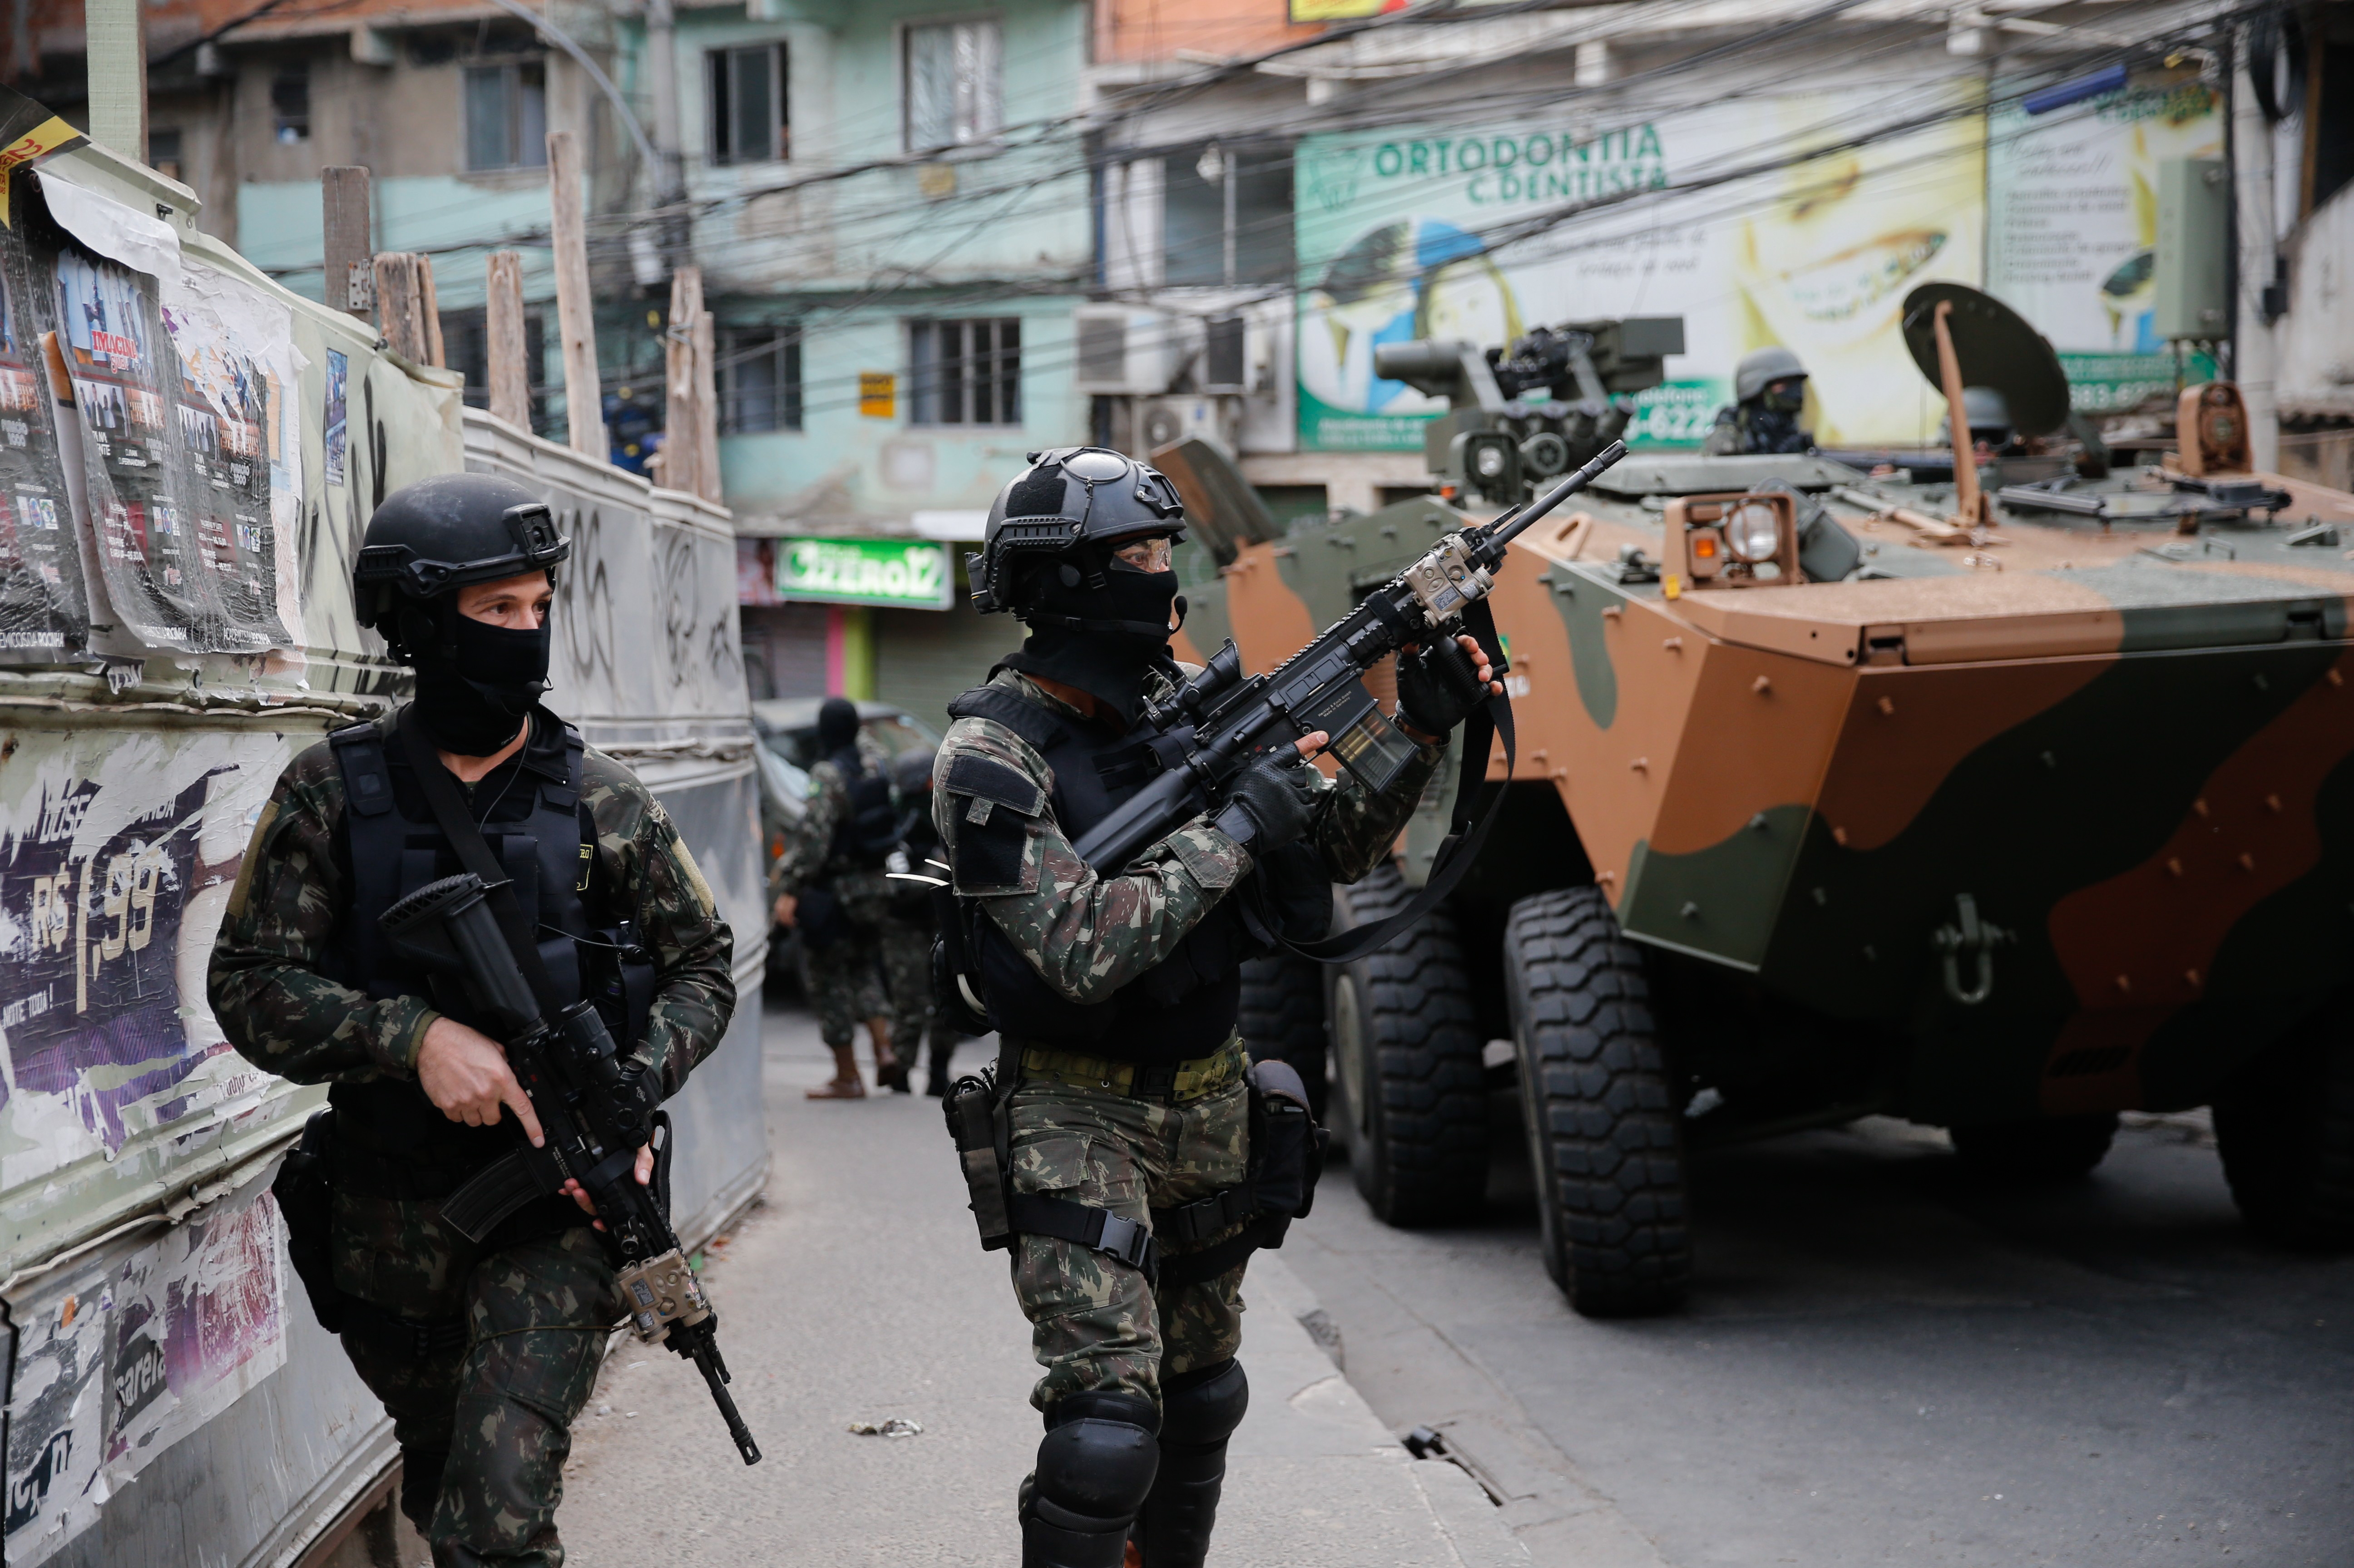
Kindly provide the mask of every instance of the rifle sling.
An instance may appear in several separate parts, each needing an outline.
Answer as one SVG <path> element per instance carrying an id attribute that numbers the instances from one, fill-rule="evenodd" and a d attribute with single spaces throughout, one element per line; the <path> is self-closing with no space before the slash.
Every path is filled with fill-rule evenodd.
<path id="1" fill-rule="evenodd" d="M 1496 692 L 1464 720 L 1458 789 L 1449 834 L 1440 846 L 1426 885 L 1403 907 L 1377 922 L 1313 942 L 1295 943 L 1275 932 L 1283 948 L 1298 956 L 1323 964 L 1347 964 L 1380 949 L 1423 918 L 1455 889 L 1476 860 L 1500 809 L 1505 791 L 1500 787 L 1473 822 L 1473 802 L 1484 783 L 1491 741 L 1500 735 L 1503 742 L 1506 782 L 1510 780 L 1516 756 L 1516 735 L 1508 694 Z M 1483 598 L 1471 603 L 1462 617 L 1467 628 L 1478 640 L 1499 679 L 1509 668 L 1488 600 Z"/>
<path id="2" fill-rule="evenodd" d="M 544 1020 L 552 1023 L 562 1008 L 561 998 L 542 961 L 535 932 L 524 917 L 510 876 L 491 850 L 472 815 L 460 797 L 456 784 L 426 736 L 412 704 L 403 707 L 397 721 L 399 736 L 429 809 L 462 865 L 484 883 L 487 901 L 506 938 L 515 962 L 539 1006 Z"/>

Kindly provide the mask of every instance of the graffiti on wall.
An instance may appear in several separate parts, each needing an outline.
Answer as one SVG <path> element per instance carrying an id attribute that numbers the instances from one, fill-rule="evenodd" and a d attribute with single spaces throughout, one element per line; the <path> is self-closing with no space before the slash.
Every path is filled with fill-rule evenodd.
<path id="1" fill-rule="evenodd" d="M 18 1325 L 19 1338 L 6 1458 L 4 1551 L 11 1568 L 40 1563 L 92 1521 L 104 1503 L 174 1442 L 198 1427 L 284 1363 L 288 1273 L 276 1203 L 257 1183 L 122 1256 L 73 1270 L 42 1293 Z"/>

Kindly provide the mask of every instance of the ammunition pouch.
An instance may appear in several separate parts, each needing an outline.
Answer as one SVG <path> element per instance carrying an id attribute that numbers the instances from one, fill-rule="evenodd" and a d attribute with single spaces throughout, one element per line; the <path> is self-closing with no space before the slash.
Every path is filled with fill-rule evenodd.
<path id="1" fill-rule="evenodd" d="M 1103 1253 L 1142 1271 L 1154 1287 L 1196 1284 L 1233 1270 L 1259 1247 L 1279 1248 L 1292 1221 L 1310 1213 L 1330 1134 L 1314 1121 L 1298 1071 L 1279 1060 L 1254 1063 L 1245 1075 L 1249 1095 L 1249 1148 L 1246 1182 L 1192 1203 L 1151 1211 L 1150 1229 L 1103 1209 L 1049 1195 L 1014 1192 L 1011 1183 L 1009 1102 L 1017 1064 L 1009 1050 L 994 1066 L 960 1079 L 944 1100 L 944 1113 L 968 1183 L 969 1200 L 985 1251 L 1009 1247 L 1019 1233 L 1050 1236 Z M 1190 1245 L 1232 1230 L 1240 1224 L 1245 1229 L 1201 1250 L 1163 1257 L 1161 1245 Z"/>
<path id="2" fill-rule="evenodd" d="M 314 1317 L 329 1333 L 341 1332 L 351 1301 L 334 1282 L 330 1240 L 335 1156 L 333 1107 L 323 1107 L 309 1118 L 298 1140 L 283 1159 L 270 1188 L 287 1226 L 289 1258 L 308 1296 Z"/>

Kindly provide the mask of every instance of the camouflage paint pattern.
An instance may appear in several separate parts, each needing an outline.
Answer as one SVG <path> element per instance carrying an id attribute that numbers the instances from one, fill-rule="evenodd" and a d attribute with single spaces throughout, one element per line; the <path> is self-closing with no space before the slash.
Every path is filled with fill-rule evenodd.
<path id="1" fill-rule="evenodd" d="M 591 1231 L 578 1227 L 461 1262 L 430 1302 L 420 1297 L 408 1317 L 464 1318 L 465 1341 L 419 1357 L 408 1335 L 351 1328 L 342 1337 L 355 1367 L 392 1416 L 404 1463 L 401 1507 L 430 1543 L 436 1568 L 497 1564 L 521 1568 L 560 1568 L 566 1555 L 554 1525 L 573 1423 L 592 1391 L 609 1330 L 624 1310 L 610 1266 Z"/>
<path id="2" fill-rule="evenodd" d="M 1010 1106 L 1013 1183 L 1018 1192 L 1049 1193 L 1148 1224 L 1150 1208 L 1179 1206 L 1241 1184 L 1246 1176 L 1248 1110 L 1242 1047 L 1235 1041 L 1220 1054 L 1229 1070 L 1210 1079 L 1218 1086 L 1191 1098 L 1132 1097 L 1081 1087 L 1058 1077 L 1026 1074 Z M 1239 1350 L 1244 1266 L 1201 1283 L 1155 1291 L 1138 1269 L 1076 1244 L 1023 1234 L 1013 1248 L 1012 1269 L 1016 1297 L 1034 1327 L 1034 1354 L 1045 1370 L 1031 1398 L 1042 1412 L 1065 1396 L 1082 1392 L 1123 1392 L 1158 1402 L 1161 1381 L 1231 1358 Z M 1219 1244 L 1242 1228 L 1239 1224 L 1185 1251 Z"/>
<path id="3" fill-rule="evenodd" d="M 1002 884 L 957 886 L 960 895 L 978 897 L 992 920 L 1056 991 L 1080 1004 L 1100 1002 L 1161 961 L 1252 864 L 1248 850 L 1200 817 L 1141 853 L 1119 876 L 1104 877 L 1082 862 L 1048 812 L 1024 818 L 1024 841 L 1013 876 Z M 1443 748 L 1426 746 L 1388 793 L 1374 797 L 1354 781 L 1323 786 L 1308 836 L 1335 882 L 1356 882 L 1382 862 L 1438 765 Z M 985 718 L 967 717 L 951 726 L 940 748 L 939 777 L 959 754 L 1006 764 L 1049 793 L 1054 771 L 1035 749 L 1009 728 Z M 934 818 L 952 865 L 958 836 L 972 811 L 1010 811 L 1007 806 L 952 793 L 936 789 Z M 1065 715 L 1078 716 L 1073 709 L 1014 671 L 1001 671 L 991 683 Z"/>
<path id="4" fill-rule="evenodd" d="M 1555 791 L 1623 924 L 1637 938 L 1742 971 L 1812 1011 L 1913 1042 L 1890 1107 L 1931 1121 L 2201 1103 L 2216 1083 L 2354 972 L 2348 904 L 2354 843 L 2324 830 L 2354 804 L 2354 660 L 2347 641 L 2354 575 L 2333 551 L 2286 546 L 2285 529 L 2253 528 L 2193 544 L 2163 528 L 2064 526 L 2044 515 L 2003 514 L 1995 550 L 1915 549 L 1904 527 L 1840 514 L 1889 577 L 1667 594 L 1659 582 L 1621 581 L 1614 563 L 1630 543 L 1658 560 L 1664 532 L 1633 480 L 1620 492 L 1591 491 L 1518 539 L 1492 600 L 1510 650 L 1520 746 L 1512 779 Z M 1447 530 L 1479 519 L 1431 496 L 1243 547 L 1215 584 L 1188 584 L 1198 644 L 1230 628 L 1250 670 L 1269 668 Z M 1997 953 L 1994 995 L 1977 1008 L 1949 1001 L 1932 933 L 1955 921 L 1958 894 L 2019 939 Z M 2295 496 L 2289 516 L 2354 522 L 2354 497 L 2263 476 Z M 1939 511 L 1941 493 L 1920 485 L 1916 506 Z"/>

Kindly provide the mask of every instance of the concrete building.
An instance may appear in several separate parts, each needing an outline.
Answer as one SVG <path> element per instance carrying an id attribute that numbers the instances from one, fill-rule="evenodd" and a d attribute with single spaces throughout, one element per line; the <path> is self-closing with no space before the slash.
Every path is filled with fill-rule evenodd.
<path id="1" fill-rule="evenodd" d="M 1086 440 L 1089 405 L 1073 386 L 1072 309 L 1094 268 L 1092 226 L 1081 129 L 1071 114 L 1087 59 L 1087 11 L 1073 0 L 1027 0 L 965 11 L 916 0 L 844 7 L 826 0 L 754 0 L 753 5 L 678 5 L 673 58 L 690 224 L 686 238 L 717 321 L 721 467 L 742 540 L 745 649 L 756 695 L 832 690 L 889 696 L 943 726 L 941 706 L 1016 635 L 1007 621 L 980 622 L 958 586 L 958 552 L 977 543 L 989 501 L 1031 449 Z M 628 83 L 652 99 L 653 37 L 633 22 Z"/>
<path id="2" fill-rule="evenodd" d="M 563 434 L 545 135 L 569 129 L 581 138 L 592 215 L 646 206 L 654 185 L 624 124 L 587 69 L 525 20 L 486 0 L 293 0 L 259 11 L 245 0 L 169 0 L 146 10 L 150 69 L 148 159 L 154 168 L 189 185 L 204 203 L 198 223 L 295 291 L 320 300 L 324 291 L 320 170 L 328 165 L 362 165 L 372 171 L 373 249 L 431 256 L 449 366 L 466 375 L 469 403 L 485 406 L 484 257 L 497 248 L 522 252 L 530 338 L 535 346 L 534 424 L 539 433 Z M 0 78 L 80 125 L 87 103 L 80 0 L 42 0 L 16 11 L 23 23 L 0 53 Z M 609 395 L 660 374 L 659 337 L 635 308 L 626 226 L 606 221 L 592 238 L 593 260 L 610 300 L 605 385 Z M 612 66 L 611 14 L 602 6 L 532 5 L 604 71 Z"/>

